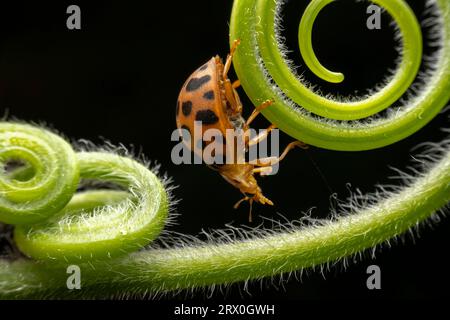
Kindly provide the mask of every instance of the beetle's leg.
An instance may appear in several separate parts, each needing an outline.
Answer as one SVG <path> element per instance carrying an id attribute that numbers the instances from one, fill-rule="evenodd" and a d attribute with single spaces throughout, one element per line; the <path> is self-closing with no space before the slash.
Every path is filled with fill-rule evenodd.
<path id="1" fill-rule="evenodd" d="M 272 174 L 273 169 L 272 166 L 265 166 L 263 167 L 255 168 L 251 171 L 254 173 L 259 173 L 261 176 L 268 175 Z"/>
<path id="2" fill-rule="evenodd" d="M 248 219 L 250 220 L 248 220 L 250 224 L 252 221 L 252 215 L 253 203 L 254 199 L 252 198 L 251 198 L 247 201 L 249 201 L 249 217 Z"/>
<path id="3" fill-rule="evenodd" d="M 227 107 L 231 108 L 233 114 L 237 114 L 242 113 L 242 105 L 239 98 L 235 92 L 235 90 L 229 79 L 225 79 L 223 82 L 223 86 L 225 91 L 225 95 L 227 102 Z"/>
<path id="4" fill-rule="evenodd" d="M 227 79 L 227 75 L 231 66 L 233 56 L 236 50 L 238 45 L 240 44 L 240 40 L 238 39 L 236 40 L 234 40 L 233 44 L 230 50 L 230 53 L 228 54 L 224 68 L 223 75 L 223 79 Z"/>
<path id="5" fill-rule="evenodd" d="M 307 149 L 308 145 L 300 141 L 295 141 L 288 144 L 288 145 L 284 150 L 280 157 L 271 157 L 261 158 L 256 160 L 256 165 L 261 167 L 265 167 L 274 165 L 278 163 L 284 159 L 289 152 L 291 150 L 296 147 L 299 147 L 303 149 Z"/>
<path id="6" fill-rule="evenodd" d="M 252 113 L 248 118 L 246 122 L 247 127 L 257 116 L 261 111 L 270 106 L 275 102 L 272 100 L 266 100 L 260 105 L 256 107 L 255 108 Z"/>
<path id="7" fill-rule="evenodd" d="M 232 114 L 236 115 L 242 113 L 242 105 L 239 98 L 234 90 L 241 85 L 239 79 L 232 83 L 228 78 L 228 73 L 231 67 L 232 61 L 233 56 L 237 48 L 240 43 L 240 39 L 234 40 L 234 41 L 229 54 L 228 55 L 224 67 L 221 80 L 225 91 L 225 95 L 227 102 L 227 108 L 230 108 L 232 110 Z"/>
<path id="8" fill-rule="evenodd" d="M 256 144 L 257 144 L 266 138 L 272 130 L 276 128 L 276 125 L 272 124 L 268 127 L 268 128 L 264 130 L 256 136 L 249 140 L 248 141 L 246 140 L 247 147 L 250 147 Z"/>

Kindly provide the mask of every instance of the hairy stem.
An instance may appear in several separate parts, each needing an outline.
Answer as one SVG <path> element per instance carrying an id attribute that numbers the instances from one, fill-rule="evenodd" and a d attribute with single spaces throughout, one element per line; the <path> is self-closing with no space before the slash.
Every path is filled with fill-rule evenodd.
<path id="1" fill-rule="evenodd" d="M 0 221 L 12 224 L 28 224 L 44 220 L 62 209 L 70 200 L 78 185 L 79 179 L 79 169 L 75 153 L 69 144 L 57 135 L 28 125 L 0 122 Z M 7 164 L 12 161 L 22 161 L 24 166 L 10 173 L 5 172 Z"/>
<path id="2" fill-rule="evenodd" d="M 45 264 L 22 260 L 12 263 L 0 262 L 0 297 L 64 297 L 89 296 L 104 297 L 115 295 L 154 293 L 230 283 L 239 281 L 252 280 L 298 270 L 334 261 L 375 246 L 391 238 L 401 234 L 430 216 L 450 201 L 450 145 L 447 143 L 439 160 L 422 176 L 417 178 L 406 187 L 391 193 L 377 203 L 357 210 L 334 221 L 328 221 L 322 224 L 238 241 L 216 242 L 182 246 L 169 249 L 151 249 L 133 254 L 121 259 L 81 265 L 83 287 L 81 291 L 70 291 L 65 288 L 67 265 L 55 264 Z"/>
<path id="3" fill-rule="evenodd" d="M 168 200 L 164 184 L 158 177 L 145 166 L 132 159 L 108 152 L 83 152 L 75 153 L 70 144 L 55 134 L 43 129 L 24 124 L 0 122 L 0 208 L 0 222 L 16 225 L 14 239 L 21 252 L 37 260 L 66 261 L 91 261 L 114 258 L 140 249 L 155 239 L 163 229 L 168 214 Z M 100 190 L 89 190 L 75 195 L 81 178 L 109 184 Z"/>
<path id="4" fill-rule="evenodd" d="M 129 192 L 109 190 L 90 191 L 77 194 L 63 211 L 42 223 L 15 227 L 15 241 L 22 252 L 36 259 L 57 259 L 65 261 L 80 261 L 111 258 L 138 250 L 155 239 L 160 233 L 167 217 L 167 196 L 163 185 L 155 175 L 144 166 L 131 159 L 108 153 L 81 152 L 77 154 L 82 178 L 111 182 L 122 187 Z"/>

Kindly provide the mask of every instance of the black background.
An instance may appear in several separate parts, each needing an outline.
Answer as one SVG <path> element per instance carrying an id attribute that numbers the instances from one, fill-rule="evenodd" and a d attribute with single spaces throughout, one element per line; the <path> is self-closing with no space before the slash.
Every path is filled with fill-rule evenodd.
<path id="1" fill-rule="evenodd" d="M 105 1 L 45 3 L 41 2 L 3 2 L 0 6 L 0 113 L 28 121 L 45 122 L 72 139 L 88 139 L 100 144 L 105 138 L 115 144 L 121 143 L 142 151 L 149 159 L 158 161 L 179 187 L 174 192 L 176 198 L 183 200 L 175 207 L 180 215 L 172 230 L 190 234 L 222 227 L 228 222 L 236 226 L 248 224 L 246 204 L 236 211 L 231 206 L 242 197 L 215 172 L 198 165 L 173 165 L 170 158 L 172 144 L 170 137 L 175 125 L 175 103 L 181 86 L 190 73 L 215 54 L 226 55 L 228 51 L 228 24 L 232 0 L 194 0 L 189 1 L 145 1 L 141 2 Z M 373 261 L 369 257 L 344 269 L 338 266 L 325 273 L 326 280 L 319 272 L 312 272 L 300 281 L 292 279 L 282 287 L 269 284 L 261 289 L 259 283 L 251 284 L 247 293 L 238 285 L 232 286 L 227 295 L 228 299 L 255 299 L 274 300 L 365 298 L 439 298 L 445 295 L 450 282 L 446 265 L 449 221 L 444 219 L 434 230 L 424 226 L 416 243 L 411 240 L 382 250 Z M 339 152 L 312 148 L 308 151 L 294 150 L 282 163 L 278 174 L 261 181 L 264 193 L 276 203 L 274 207 L 254 206 L 255 225 L 261 223 L 261 216 L 280 220 L 282 215 L 290 220 L 300 218 L 303 212 L 314 206 L 313 217 L 327 217 L 330 189 L 344 199 L 349 195 L 347 184 L 364 192 L 374 191 L 374 184 L 391 182 L 388 177 L 394 173 L 389 167 L 405 168 L 412 161 L 410 149 L 421 142 L 442 140 L 441 128 L 449 125 L 445 116 L 440 115 L 418 133 L 398 143 L 381 149 L 362 152 Z M 396 56 L 390 18 L 383 14 L 382 30 L 369 30 L 365 27 L 367 3 L 357 3 L 353 1 L 339 1 L 325 8 L 318 18 L 314 32 L 314 46 L 320 61 L 331 70 L 341 71 L 347 76 L 344 84 L 328 85 L 318 80 L 302 66 L 307 79 L 319 84 L 325 92 L 347 94 L 373 87 L 394 64 Z M 307 2 L 290 0 L 285 11 L 287 44 L 292 51 L 291 57 L 300 65 L 301 61 L 296 44 L 298 23 Z M 382 269 L 382 291 L 369 291 L 366 287 L 366 267 L 377 263 Z M 77 3 L 81 8 L 82 30 L 66 29 L 66 7 Z M 425 1 L 409 1 L 420 19 Z M 247 116 L 253 107 L 240 88 Z M 254 128 L 268 127 L 268 122 L 262 118 L 255 121 Z M 290 137 L 282 136 L 282 146 L 291 141 Z M 207 299 L 203 293 L 197 293 L 193 299 Z M 212 296 L 220 301 L 222 294 L 218 292 Z M 177 299 L 186 299 L 182 293 Z"/>

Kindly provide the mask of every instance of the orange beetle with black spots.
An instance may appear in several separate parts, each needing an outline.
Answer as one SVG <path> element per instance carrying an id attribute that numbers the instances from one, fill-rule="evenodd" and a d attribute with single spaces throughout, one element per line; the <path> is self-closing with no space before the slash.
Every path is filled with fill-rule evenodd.
<path id="1" fill-rule="evenodd" d="M 232 83 L 227 75 L 231 65 L 233 55 L 240 41 L 236 39 L 224 65 L 219 55 L 214 57 L 192 73 L 183 86 L 179 94 L 176 111 L 176 122 L 179 129 L 187 130 L 192 138 L 194 130 L 195 121 L 201 121 L 203 132 L 209 129 L 218 129 L 224 138 L 223 144 L 226 145 L 226 130 L 242 130 L 245 134 L 249 129 L 249 125 L 261 111 L 272 104 L 272 100 L 268 100 L 256 107 L 247 120 L 242 118 L 242 105 L 236 90 L 240 85 L 239 80 Z M 237 202 L 233 208 L 237 208 L 243 201 L 249 201 L 250 205 L 249 221 L 252 221 L 251 210 L 254 201 L 263 204 L 273 205 L 272 201 L 265 197 L 255 178 L 255 174 L 266 175 L 271 173 L 272 166 L 282 160 L 290 150 L 297 146 L 303 148 L 308 148 L 303 142 L 295 141 L 287 146 L 279 158 L 272 157 L 260 159 L 253 163 L 244 162 L 234 163 L 215 164 L 208 166 L 215 170 L 228 182 L 243 193 L 244 198 Z M 250 146 L 257 144 L 268 136 L 276 126 L 272 124 L 264 131 L 251 139 L 245 138 L 244 150 L 235 150 L 236 153 L 240 151 L 246 152 Z M 203 149 L 213 141 L 195 141 L 191 138 L 190 148 L 201 157 Z M 224 153 L 227 146 L 223 146 Z"/>

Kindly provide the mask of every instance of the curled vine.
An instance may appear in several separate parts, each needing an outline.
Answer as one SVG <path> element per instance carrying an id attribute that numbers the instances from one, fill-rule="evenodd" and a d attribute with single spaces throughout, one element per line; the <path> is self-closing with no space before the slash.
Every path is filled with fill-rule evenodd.
<path id="1" fill-rule="evenodd" d="M 165 245 L 157 245 L 153 242 L 162 232 L 170 214 L 170 184 L 147 165 L 129 156 L 106 150 L 76 150 L 63 138 L 43 128 L 20 123 L 0 122 L 0 162 L 5 169 L 9 163 L 21 163 L 12 169 L 0 171 L 0 221 L 15 225 L 14 240 L 25 257 L 13 260 L 0 260 L 0 298 L 72 297 L 100 297 L 156 294 L 188 289 L 211 287 L 291 273 L 332 263 L 380 245 L 403 234 L 413 227 L 431 218 L 446 207 L 450 200 L 450 139 L 431 145 L 422 152 L 422 165 L 411 175 L 403 173 L 404 182 L 401 186 L 382 189 L 373 194 L 354 196 L 330 219 L 298 226 L 284 226 L 277 230 L 259 230 L 247 231 L 232 229 L 213 234 L 208 241 L 170 235 L 162 238 Z M 391 144 L 417 131 L 433 118 L 448 102 L 450 95 L 450 3 L 446 0 L 430 1 L 438 20 L 440 49 L 434 58 L 431 70 L 422 86 L 394 112 L 379 116 L 374 115 L 387 108 L 405 92 L 417 76 L 421 59 L 422 38 L 417 20 L 403 0 L 373 0 L 393 16 L 403 40 L 402 58 L 394 75 L 372 95 L 347 102 L 323 96 L 311 90 L 290 68 L 277 34 L 281 20 L 278 15 L 282 2 L 270 0 L 236 0 L 232 11 L 230 40 L 241 39 L 241 46 L 235 57 L 234 64 L 242 85 L 255 105 L 271 96 L 275 101 L 274 107 L 262 111 L 267 118 L 293 137 L 319 147 L 337 150 L 366 150 Z M 312 0 L 304 14 L 299 30 L 301 51 L 308 66 L 320 77 L 332 82 L 342 81 L 344 75 L 325 69 L 315 56 L 310 39 L 314 18 L 330 0 Z M 67 291 L 65 266 L 74 261 L 83 269 L 83 290 L 76 292 Z M 94 189 L 79 189 L 87 181 L 96 181 L 100 185 Z"/>

